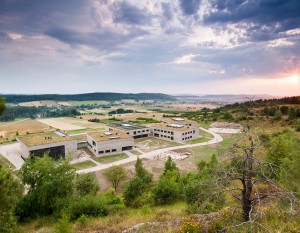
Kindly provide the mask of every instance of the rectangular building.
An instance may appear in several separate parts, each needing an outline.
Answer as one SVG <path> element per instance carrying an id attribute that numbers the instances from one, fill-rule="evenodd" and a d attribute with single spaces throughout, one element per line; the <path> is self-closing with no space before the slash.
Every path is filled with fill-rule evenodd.
<path id="1" fill-rule="evenodd" d="M 87 137 L 88 147 L 91 152 L 96 156 L 102 156 L 121 153 L 125 151 L 132 150 L 134 146 L 134 140 L 132 136 L 120 131 L 112 130 L 111 131 L 105 132 L 91 132 L 87 133 Z"/>
<path id="2" fill-rule="evenodd" d="M 61 157 L 65 158 L 68 154 L 73 157 L 74 154 L 77 150 L 77 142 L 76 138 L 72 137 L 59 135 L 53 132 L 45 133 L 29 134 L 18 136 L 17 140 L 20 144 L 21 153 L 23 158 L 27 158 L 30 155 L 42 157 L 47 152 L 49 156 L 55 159 L 59 159 Z"/>
<path id="3" fill-rule="evenodd" d="M 109 131 L 114 130 L 118 130 L 123 132 L 131 136 L 135 139 L 145 137 L 149 137 L 151 133 L 151 129 L 149 127 L 142 125 L 135 124 L 126 122 L 115 122 L 110 124 L 109 124 L 107 128 Z"/>
<path id="4" fill-rule="evenodd" d="M 199 136 L 199 128 L 194 126 L 189 126 L 177 124 L 166 124 L 162 123 L 160 124 L 156 124 L 151 127 L 152 132 L 154 137 L 160 138 L 160 139 L 183 143 L 187 141 L 193 140 L 198 138 Z"/>

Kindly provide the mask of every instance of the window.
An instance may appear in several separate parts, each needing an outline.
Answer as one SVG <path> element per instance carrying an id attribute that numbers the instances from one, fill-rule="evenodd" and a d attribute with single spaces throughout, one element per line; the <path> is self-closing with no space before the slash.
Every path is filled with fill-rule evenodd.
<path id="1" fill-rule="evenodd" d="M 126 133 L 129 135 L 129 132 Z"/>
<path id="2" fill-rule="evenodd" d="M 171 136 L 171 140 L 174 140 L 173 136 L 172 138 Z"/>
<path id="3" fill-rule="evenodd" d="M 174 135 L 174 132 L 171 132 L 171 135 Z"/>
<path id="4" fill-rule="evenodd" d="M 102 154 L 104 153 L 104 151 L 100 151 L 97 153 Z"/>
<path id="5" fill-rule="evenodd" d="M 95 145 L 96 147 L 96 142 L 94 141 L 92 141 L 94 147 Z"/>
<path id="6" fill-rule="evenodd" d="M 142 130 L 142 132 L 145 132 L 145 130 Z"/>
<path id="7" fill-rule="evenodd" d="M 136 131 L 132 132 L 135 134 L 133 135 L 136 135 Z"/>
<path id="8" fill-rule="evenodd" d="M 110 153 L 110 150 L 105 150 L 105 153 Z"/>
<path id="9" fill-rule="evenodd" d="M 116 149 L 112 149 L 112 152 L 116 152 L 117 150 Z"/>

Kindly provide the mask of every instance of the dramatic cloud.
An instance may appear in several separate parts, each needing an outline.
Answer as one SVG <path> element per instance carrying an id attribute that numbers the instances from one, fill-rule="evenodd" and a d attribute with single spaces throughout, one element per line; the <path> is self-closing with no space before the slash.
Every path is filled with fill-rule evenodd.
<path id="1" fill-rule="evenodd" d="M 114 5 L 114 21 L 118 23 L 122 23 L 135 24 L 140 25 L 149 24 L 151 19 L 151 15 L 149 15 L 145 9 L 141 9 L 125 1 L 120 1 L 122 2 L 116 2 Z"/>
<path id="2" fill-rule="evenodd" d="M 199 8 L 201 4 L 201 0 L 179 0 L 180 6 L 182 10 L 182 12 L 186 15 L 195 15 L 199 9 Z"/>
<path id="3" fill-rule="evenodd" d="M 196 93 L 213 91 L 221 93 L 228 90 L 234 93 L 246 93 L 262 90 L 271 93 L 273 89 L 271 80 L 290 80 L 286 78 L 300 73 L 300 0 L 153 0 L 149 1 L 131 0 L 55 0 L 48 1 L 36 0 L 2 0 L 0 4 L 0 63 L 1 77 L 5 77 L 0 88 L 0 93 L 17 92 L 29 93 L 38 92 L 74 92 L 101 91 L 136 92 L 147 91 L 177 93 L 191 92 Z M 280 90 L 279 86 L 285 86 L 280 93 L 299 94 L 300 87 L 288 82 L 284 85 L 278 81 L 276 90 Z M 264 88 L 258 89 L 256 84 L 251 86 L 251 80 L 262 84 Z M 57 82 L 64 84 L 57 89 Z M 70 89 L 64 90 L 71 82 Z M 15 83 L 25 83 L 16 87 Z M 243 87 L 239 89 L 237 83 Z M 247 85 L 242 84 L 243 79 Z M 265 88 L 267 84 L 271 88 Z"/>
<path id="4" fill-rule="evenodd" d="M 255 41 L 265 41 L 280 38 L 283 32 L 300 27 L 300 2 L 297 0 L 255 0 L 213 0 L 209 2 L 211 6 L 204 18 L 204 22 L 207 24 L 216 24 L 220 25 L 237 24 L 242 28 L 246 29 L 249 37 L 250 38 Z"/>

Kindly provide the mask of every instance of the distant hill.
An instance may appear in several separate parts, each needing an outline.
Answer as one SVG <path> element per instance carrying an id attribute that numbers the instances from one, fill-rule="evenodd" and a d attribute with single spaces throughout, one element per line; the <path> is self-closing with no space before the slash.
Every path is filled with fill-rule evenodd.
<path id="1" fill-rule="evenodd" d="M 245 102 L 251 100 L 265 99 L 269 99 L 278 98 L 275 96 L 261 94 L 253 95 L 239 94 L 241 95 L 226 94 L 228 95 L 177 95 L 173 97 L 176 97 L 179 101 L 208 102 L 214 102 L 223 104 L 227 104 L 239 102 Z"/>
<path id="2" fill-rule="evenodd" d="M 131 93 L 108 93 L 110 92 L 104 93 L 95 93 L 77 94 L 63 95 L 55 94 L 33 95 L 22 95 L 14 94 L 6 95 L 2 95 L 6 100 L 7 103 L 16 103 L 36 101 L 50 100 L 57 101 L 80 101 L 97 100 L 112 101 L 116 101 L 124 99 L 139 100 L 154 100 L 169 101 L 173 101 L 176 99 L 169 95 L 164 94 L 160 93 L 139 93 L 135 94 Z"/>

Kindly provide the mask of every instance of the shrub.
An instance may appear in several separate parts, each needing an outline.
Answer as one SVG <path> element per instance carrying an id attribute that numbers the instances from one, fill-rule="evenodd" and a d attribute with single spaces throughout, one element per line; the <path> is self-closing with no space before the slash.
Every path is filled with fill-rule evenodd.
<path id="1" fill-rule="evenodd" d="M 139 206 L 138 202 L 135 202 L 137 199 L 141 197 L 145 187 L 145 183 L 144 182 L 141 178 L 137 177 L 134 177 L 128 184 L 125 189 L 124 194 L 124 202 L 126 206 L 137 207 Z"/>
<path id="2" fill-rule="evenodd" d="M 70 216 L 71 220 L 75 220 L 79 218 L 83 215 L 90 216 L 106 216 L 108 213 L 108 207 L 103 199 L 98 197 L 89 196 L 85 196 L 78 199 L 71 204 L 68 208 L 68 212 Z"/>
<path id="3" fill-rule="evenodd" d="M 98 192 L 99 188 L 99 185 L 97 181 L 93 175 L 89 173 L 85 174 L 82 174 L 78 175 L 75 181 L 75 189 L 78 195 L 79 194 L 81 196 L 90 195 L 94 195 Z"/>

